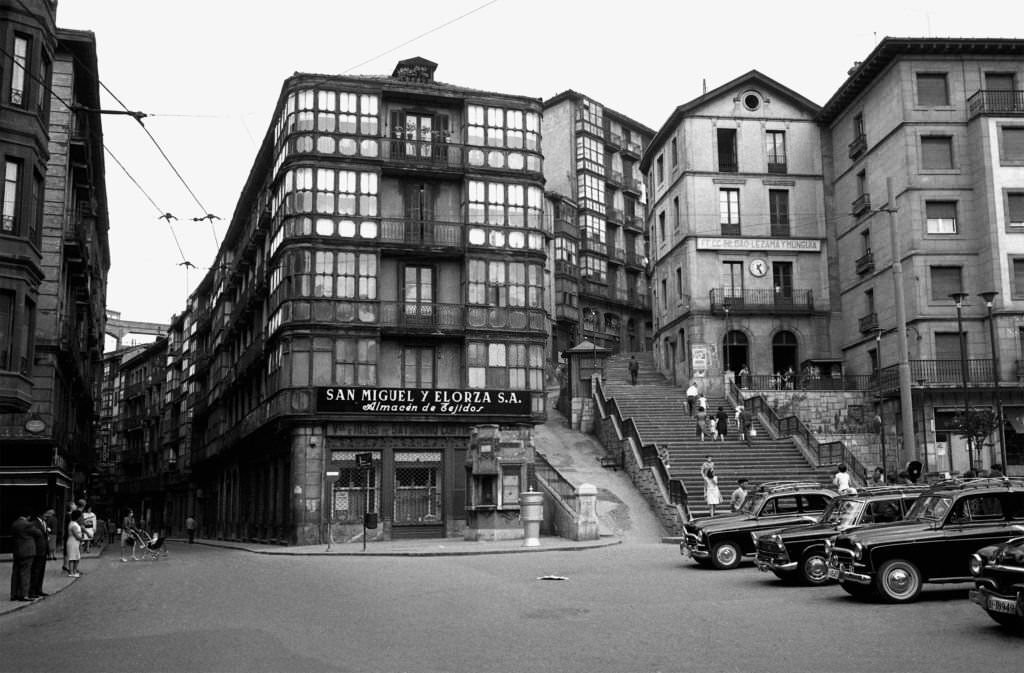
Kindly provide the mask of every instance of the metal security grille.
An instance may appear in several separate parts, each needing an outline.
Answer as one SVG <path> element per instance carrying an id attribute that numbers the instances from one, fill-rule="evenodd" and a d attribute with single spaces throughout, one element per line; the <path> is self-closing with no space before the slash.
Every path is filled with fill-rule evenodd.
<path id="1" fill-rule="evenodd" d="M 395 473 L 394 510 L 394 524 L 432 524 L 440 521 L 442 491 L 439 465 L 429 465 L 404 463 L 396 463 Z"/>

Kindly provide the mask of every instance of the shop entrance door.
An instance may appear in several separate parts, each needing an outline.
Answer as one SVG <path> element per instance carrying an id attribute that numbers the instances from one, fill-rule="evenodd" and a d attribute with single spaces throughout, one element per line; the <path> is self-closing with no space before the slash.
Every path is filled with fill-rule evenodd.
<path id="1" fill-rule="evenodd" d="M 408 452 L 395 452 L 395 466 L 393 504 L 394 509 L 392 538 L 411 537 L 441 537 L 445 534 L 442 512 L 443 495 L 442 472 L 442 456 L 440 452 Z"/>

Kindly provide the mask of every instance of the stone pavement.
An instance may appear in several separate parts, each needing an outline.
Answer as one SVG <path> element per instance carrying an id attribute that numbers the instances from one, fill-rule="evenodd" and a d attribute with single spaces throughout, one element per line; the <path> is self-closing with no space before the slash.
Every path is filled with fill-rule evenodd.
<path id="1" fill-rule="evenodd" d="M 98 565 L 98 560 L 104 552 L 104 546 L 94 547 L 90 552 L 82 554 L 82 558 L 79 563 L 79 571 L 82 577 L 76 578 L 69 577 L 62 569 L 62 562 L 60 558 L 48 561 L 43 583 L 43 591 L 51 595 L 58 593 L 77 581 L 88 579 L 88 573 Z M 0 597 L 0 616 L 21 609 L 29 607 L 48 598 L 44 597 L 33 602 L 10 601 L 7 589 Z M 11 558 L 6 555 L 0 562 L 0 582 L 5 582 L 9 585 Z M 106 555 L 119 554 L 119 543 L 112 545 L 106 545 Z"/>

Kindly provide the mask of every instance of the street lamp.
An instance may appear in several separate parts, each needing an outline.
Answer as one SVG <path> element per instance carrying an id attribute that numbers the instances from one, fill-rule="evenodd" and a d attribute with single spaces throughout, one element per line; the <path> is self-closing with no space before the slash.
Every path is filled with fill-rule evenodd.
<path id="1" fill-rule="evenodd" d="M 726 373 L 729 369 L 729 341 L 730 319 L 731 302 L 727 300 L 723 302 L 723 310 L 725 314 L 725 330 L 723 342 L 724 352 L 724 363 Z M 725 376 L 725 372 L 723 372 L 723 377 Z"/>
<path id="2" fill-rule="evenodd" d="M 964 399 L 964 411 L 963 422 L 966 426 L 968 422 L 969 410 L 968 387 L 968 372 L 966 356 L 966 348 L 962 322 L 962 309 L 963 301 L 968 295 L 962 292 L 955 292 L 948 296 L 955 301 L 960 352 L 962 381 L 962 392 Z M 967 444 L 969 463 L 969 468 L 973 473 L 974 467 L 974 458 L 972 446 L 972 437 L 967 433 Z"/>
<path id="3" fill-rule="evenodd" d="M 993 313 L 994 299 L 998 292 L 992 291 L 978 293 L 985 303 L 987 308 L 990 334 L 993 376 L 993 411 L 995 418 L 1000 446 L 1000 456 L 1002 467 L 1005 473 L 1007 459 L 1001 405 L 999 395 L 999 385 L 1000 373 Z"/>

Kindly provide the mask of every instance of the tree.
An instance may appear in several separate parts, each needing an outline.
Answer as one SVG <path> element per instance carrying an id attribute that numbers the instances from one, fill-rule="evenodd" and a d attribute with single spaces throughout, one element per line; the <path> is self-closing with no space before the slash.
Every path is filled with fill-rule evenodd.
<path id="1" fill-rule="evenodd" d="M 957 415 L 955 422 L 956 429 L 960 431 L 960 436 L 967 440 L 971 467 L 974 468 L 974 450 L 976 446 L 980 449 L 985 438 L 992 434 L 998 427 L 998 417 L 990 410 L 985 409 L 979 410 L 970 409 Z"/>

